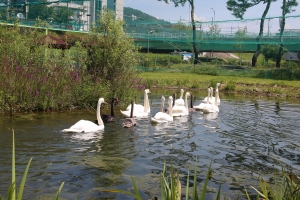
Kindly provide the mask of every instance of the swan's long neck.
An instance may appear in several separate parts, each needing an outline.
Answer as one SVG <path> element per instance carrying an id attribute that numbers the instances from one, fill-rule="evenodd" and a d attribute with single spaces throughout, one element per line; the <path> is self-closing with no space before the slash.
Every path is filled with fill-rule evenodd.
<path id="1" fill-rule="evenodd" d="M 145 92 L 144 95 L 144 112 L 147 112 L 149 104 L 149 102 L 147 92 Z"/>
<path id="2" fill-rule="evenodd" d="M 184 91 L 182 89 L 181 92 L 180 99 L 184 98 L 183 97 L 183 95 Z"/>
<path id="3" fill-rule="evenodd" d="M 161 105 L 160 112 L 163 112 L 164 110 L 164 98 L 162 98 L 161 101 Z"/>
<path id="4" fill-rule="evenodd" d="M 216 89 L 215 89 L 217 92 L 218 88 L 218 82 L 216 85 Z"/>
<path id="5" fill-rule="evenodd" d="M 176 93 L 174 93 L 173 96 L 173 100 L 172 107 L 175 105 Z"/>
<path id="6" fill-rule="evenodd" d="M 217 106 L 218 106 L 218 98 L 217 97 L 219 96 L 218 91 L 217 89 L 215 92 L 215 100 L 214 105 Z"/>
<path id="7" fill-rule="evenodd" d="M 114 97 L 111 102 L 111 116 L 114 117 Z"/>
<path id="8" fill-rule="evenodd" d="M 99 127 L 101 125 L 103 125 L 103 122 L 100 115 L 101 102 L 102 104 L 101 100 L 98 100 L 97 109 L 96 114 Z"/>
<path id="9" fill-rule="evenodd" d="M 170 98 L 168 102 L 169 108 L 169 113 L 168 114 L 172 117 L 173 117 L 172 112 L 172 106 L 173 100 L 171 99 Z"/>
<path id="10" fill-rule="evenodd" d="M 213 88 L 211 88 L 210 93 L 210 98 L 213 99 Z"/>
<path id="11" fill-rule="evenodd" d="M 215 94 L 215 98 L 217 98 L 218 102 L 220 98 L 219 97 L 219 93 L 218 88 L 219 84 L 216 85 L 216 89 L 215 92 L 216 90 Z"/>
<path id="12" fill-rule="evenodd" d="M 131 107 L 130 118 L 133 118 L 133 114 L 134 106 L 134 101 L 132 99 L 131 103 Z"/>
<path id="13" fill-rule="evenodd" d="M 185 107 L 188 111 L 188 106 L 187 97 L 188 95 L 186 93 L 185 98 Z"/>
<path id="14" fill-rule="evenodd" d="M 148 96 L 148 93 L 147 95 L 147 111 L 150 112 L 149 109 L 150 111 L 150 104 Z"/>
<path id="15" fill-rule="evenodd" d="M 208 91 L 207 102 L 207 104 L 210 97 L 210 88 L 208 88 Z"/>

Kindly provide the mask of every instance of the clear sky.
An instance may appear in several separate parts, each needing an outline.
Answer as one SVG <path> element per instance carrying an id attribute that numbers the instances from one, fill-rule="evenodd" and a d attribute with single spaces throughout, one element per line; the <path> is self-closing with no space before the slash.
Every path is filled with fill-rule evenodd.
<path id="1" fill-rule="evenodd" d="M 163 19 L 172 23 L 177 22 L 181 20 L 184 22 L 190 22 L 190 7 L 188 3 L 184 6 L 175 7 L 173 3 L 166 4 L 164 1 L 152 0 L 124 0 L 124 7 L 129 7 L 140 10 L 159 19 Z M 195 0 L 195 19 L 199 21 L 206 22 L 212 21 L 213 17 L 216 22 L 220 21 L 233 20 L 237 20 L 226 7 L 226 0 Z M 250 20 L 245 22 L 229 22 L 225 23 L 223 22 L 219 22 L 219 25 L 223 33 L 224 32 L 236 32 L 238 27 L 247 27 L 248 32 L 258 32 L 260 20 Z M 256 19 L 261 17 L 265 8 L 266 4 L 260 4 L 248 10 L 247 11 L 244 16 L 244 19 Z M 267 17 L 278 17 L 282 15 L 281 12 L 282 0 L 278 0 L 276 3 L 272 3 Z M 268 32 L 269 29 L 271 33 L 278 32 L 279 28 L 279 18 L 270 20 L 266 20 L 264 30 L 264 32 Z M 286 18 L 286 24 L 285 29 L 300 29 L 300 17 L 295 18 Z M 293 13 L 287 15 L 300 15 L 300 5 L 298 5 Z M 206 24 L 203 28 L 207 27 L 211 24 Z"/>

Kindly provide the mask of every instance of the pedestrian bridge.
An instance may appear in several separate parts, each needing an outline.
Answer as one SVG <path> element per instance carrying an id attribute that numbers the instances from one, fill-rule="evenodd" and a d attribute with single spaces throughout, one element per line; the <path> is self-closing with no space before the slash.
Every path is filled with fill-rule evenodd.
<path id="1" fill-rule="evenodd" d="M 199 50 L 205 52 L 256 52 L 258 44 L 274 44 L 279 46 L 281 43 L 278 35 L 264 35 L 260 41 L 257 40 L 257 35 L 248 35 L 242 38 L 234 35 L 223 35 L 221 34 L 216 36 L 210 35 L 197 35 L 195 42 Z M 150 34 L 140 33 L 127 34 L 134 39 L 135 44 L 141 46 L 142 51 L 147 52 L 171 52 L 175 50 L 178 51 L 191 51 L 193 46 L 193 38 L 192 34 L 174 33 L 154 33 Z M 300 52 L 300 34 L 297 36 L 284 35 L 283 38 L 284 49 L 291 52 Z"/>
<path id="2" fill-rule="evenodd" d="M 279 46 L 281 43 L 279 39 L 279 34 L 274 34 L 264 35 L 259 42 L 257 39 L 257 34 L 251 34 L 240 36 L 233 34 L 217 34 L 217 35 L 196 31 L 196 39 L 197 40 L 193 41 L 193 35 L 192 31 L 185 30 L 185 32 L 178 32 L 174 33 L 170 32 L 153 32 L 151 31 L 147 33 L 127 33 L 128 37 L 133 38 L 135 45 L 141 46 L 141 51 L 146 52 L 154 52 L 167 53 L 175 51 L 192 51 L 193 47 L 193 42 L 195 42 L 200 52 L 256 52 L 258 44 L 274 44 Z M 284 50 L 291 52 L 300 52 L 300 32 L 293 32 L 293 34 L 284 33 L 283 38 Z M 59 28 L 52 28 L 47 29 L 58 32 L 66 32 L 89 33 L 86 31 L 77 31 Z M 33 25 L 20 24 L 20 26 L 31 28 Z M 14 25 L 12 24 L 7 24 L 4 25 Z"/>

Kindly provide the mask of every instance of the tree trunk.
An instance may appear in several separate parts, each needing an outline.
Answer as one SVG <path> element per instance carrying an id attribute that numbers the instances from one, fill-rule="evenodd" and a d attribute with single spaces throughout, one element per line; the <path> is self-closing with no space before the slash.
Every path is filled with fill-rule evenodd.
<path id="1" fill-rule="evenodd" d="M 256 38 L 257 44 L 258 42 L 257 46 L 257 50 L 254 54 L 252 58 L 252 67 L 255 67 L 257 62 L 257 59 L 261 52 L 261 39 L 263 34 L 264 24 L 265 18 L 267 14 L 271 4 L 271 0 L 268 0 L 267 5 L 262 16 L 260 24 L 260 31 L 258 37 Z"/>
<path id="2" fill-rule="evenodd" d="M 280 68 L 281 63 L 281 59 L 283 50 L 283 41 L 282 37 L 285 25 L 285 18 L 286 4 L 286 0 L 283 0 L 282 13 L 282 20 L 280 24 L 280 34 L 279 38 L 280 44 L 279 50 L 277 56 L 276 63 L 276 67 L 279 68 Z"/>
<path id="3" fill-rule="evenodd" d="M 194 60 L 194 64 L 197 64 L 198 62 L 198 57 L 199 51 L 197 47 L 196 40 L 196 27 L 194 17 L 194 2 L 193 0 L 189 0 L 189 2 L 191 6 L 191 17 L 192 23 L 193 39 L 193 43 L 194 57 L 195 55 Z"/>

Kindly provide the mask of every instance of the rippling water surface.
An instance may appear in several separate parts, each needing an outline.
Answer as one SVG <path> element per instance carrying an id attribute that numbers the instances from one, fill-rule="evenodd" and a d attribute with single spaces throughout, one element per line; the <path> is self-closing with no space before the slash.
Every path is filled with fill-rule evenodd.
<path id="1" fill-rule="evenodd" d="M 274 100 L 250 98 L 232 97 L 221 95 L 220 113 L 204 115 L 200 112 L 192 112 L 189 116 L 175 118 L 174 122 L 156 125 L 150 123 L 149 119 L 139 120 L 137 127 L 126 129 L 122 127 L 122 117 L 119 112 L 120 107 L 116 107 L 117 121 L 105 125 L 105 130 L 97 133 L 61 133 L 62 129 L 67 128 L 81 119 L 96 120 L 95 111 L 90 111 L 50 113 L 19 114 L 12 117 L 0 115 L 0 195 L 6 195 L 11 181 L 11 129 L 15 129 L 16 151 L 17 179 L 19 183 L 27 163 L 31 157 L 33 157 L 26 183 L 24 199 L 41 199 L 54 196 L 62 181 L 66 181 L 60 197 L 67 199 L 75 199 L 77 194 L 79 199 L 132 199 L 130 196 L 112 193 L 102 193 L 102 189 L 119 189 L 128 190 L 133 188 L 130 176 L 133 175 L 144 199 L 150 199 L 154 195 L 159 196 L 159 174 L 163 168 L 164 162 L 172 163 L 179 170 L 181 175 L 187 175 L 188 168 L 193 169 L 197 158 L 198 162 L 198 175 L 199 187 L 205 178 L 208 166 L 212 157 L 213 176 L 209 183 L 209 191 L 206 199 L 215 199 L 216 191 L 220 182 L 222 183 L 222 193 L 233 198 L 239 193 L 243 194 L 245 187 L 251 193 L 250 185 L 258 186 L 258 175 L 268 179 L 272 177 L 274 172 L 280 171 L 282 166 L 296 174 L 300 171 L 299 145 L 300 141 L 300 106 L 298 102 L 291 102 L 284 100 Z M 149 97 L 151 101 L 151 116 L 160 110 L 160 95 L 171 96 L 170 91 L 157 91 Z M 195 105 L 200 103 L 205 94 L 199 93 L 194 93 L 196 97 Z M 186 184 L 185 176 L 181 176 L 182 184 Z M 108 113 L 109 109 L 104 109 L 102 113 Z"/>

